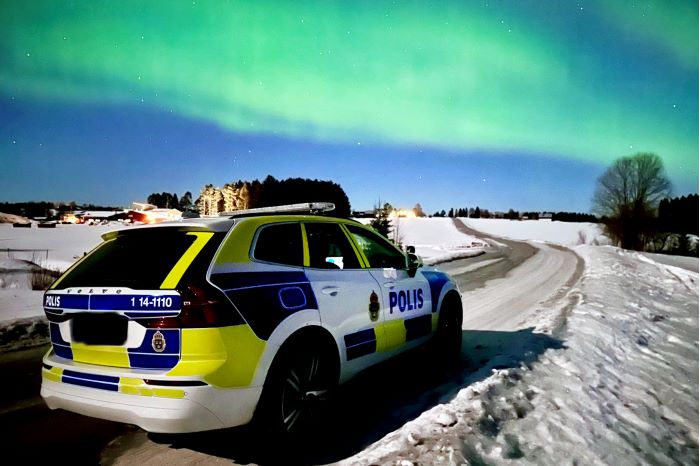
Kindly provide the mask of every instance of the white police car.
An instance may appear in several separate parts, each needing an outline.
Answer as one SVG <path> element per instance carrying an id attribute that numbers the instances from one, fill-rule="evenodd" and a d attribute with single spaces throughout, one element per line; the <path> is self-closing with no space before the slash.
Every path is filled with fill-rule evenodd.
<path id="1" fill-rule="evenodd" d="M 414 254 L 406 255 L 368 227 L 354 221 L 288 212 L 325 210 L 333 204 L 314 203 L 244 211 L 226 218 L 196 219 L 118 231 L 104 235 L 104 242 L 60 277 L 45 294 L 44 306 L 50 325 L 52 348 L 43 359 L 41 395 L 50 408 L 61 408 L 94 417 L 135 424 L 150 432 L 183 433 L 240 425 L 250 422 L 255 416 L 271 428 L 285 433 L 303 429 L 313 410 L 332 387 L 353 377 L 360 371 L 431 339 L 453 350 L 461 340 L 462 304 L 456 284 L 445 274 L 432 267 L 423 266 Z"/>

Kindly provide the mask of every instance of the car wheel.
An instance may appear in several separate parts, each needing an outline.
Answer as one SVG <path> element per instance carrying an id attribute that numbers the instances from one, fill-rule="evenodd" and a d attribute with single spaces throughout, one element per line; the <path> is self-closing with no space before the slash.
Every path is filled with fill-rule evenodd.
<path id="1" fill-rule="evenodd" d="M 436 332 L 434 339 L 435 345 L 441 354 L 456 356 L 460 354 L 462 343 L 462 325 L 463 317 L 461 299 L 455 295 L 447 295 L 444 299 L 440 310 Z"/>
<path id="2" fill-rule="evenodd" d="M 261 421 L 265 430 L 287 437 L 297 436 L 310 433 L 316 427 L 329 406 L 329 394 L 335 384 L 331 378 L 332 371 L 328 359 L 307 346 L 293 346 L 280 350 L 284 352 L 274 364 L 264 388 L 261 403 Z"/>

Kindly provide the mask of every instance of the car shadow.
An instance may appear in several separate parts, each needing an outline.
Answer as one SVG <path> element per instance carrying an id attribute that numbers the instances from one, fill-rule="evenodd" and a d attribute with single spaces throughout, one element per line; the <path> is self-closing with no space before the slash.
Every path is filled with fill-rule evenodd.
<path id="1" fill-rule="evenodd" d="M 148 434 L 149 439 L 176 449 L 185 448 L 207 454 L 230 459 L 242 464 L 253 463 L 260 465 L 273 464 L 326 464 L 352 456 L 432 407 L 449 401 L 462 389 L 491 375 L 494 369 L 514 368 L 533 363 L 547 350 L 565 348 L 563 342 L 549 335 L 534 332 L 532 327 L 513 332 L 469 330 L 463 332 L 462 349 L 459 360 L 446 364 L 441 358 L 427 348 L 417 349 L 372 368 L 340 387 L 334 397 L 335 401 L 320 431 L 306 441 L 283 443 L 262 434 L 249 426 L 187 435 L 166 435 Z"/>

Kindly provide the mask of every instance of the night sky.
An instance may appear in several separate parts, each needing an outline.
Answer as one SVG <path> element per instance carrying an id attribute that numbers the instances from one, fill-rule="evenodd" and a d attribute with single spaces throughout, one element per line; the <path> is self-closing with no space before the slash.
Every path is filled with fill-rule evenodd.
<path id="1" fill-rule="evenodd" d="M 596 179 L 615 158 L 642 151 L 657 152 L 663 159 L 677 196 L 698 191 L 698 1 L 466 1 L 458 2 L 344 1 L 236 2 L 192 1 L 1 1 L 0 10 L 0 201 L 47 200 L 126 205 L 157 191 L 198 194 L 204 183 L 219 185 L 240 179 L 299 176 L 334 180 L 344 186 L 354 209 L 369 209 L 380 199 L 409 208 L 419 201 L 427 211 L 477 205 L 494 210 L 589 210 Z"/>

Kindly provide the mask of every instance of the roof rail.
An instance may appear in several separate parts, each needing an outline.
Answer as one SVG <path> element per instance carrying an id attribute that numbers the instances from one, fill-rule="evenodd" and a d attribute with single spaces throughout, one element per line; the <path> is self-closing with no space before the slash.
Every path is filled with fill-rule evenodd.
<path id="1" fill-rule="evenodd" d="M 315 215 L 324 212 L 335 210 L 335 204 L 328 202 L 312 202 L 310 203 L 302 203 L 276 206 L 257 208 L 239 210 L 219 213 L 219 216 L 236 217 L 253 216 L 273 214 L 293 213 L 297 214 L 304 213 Z"/>

